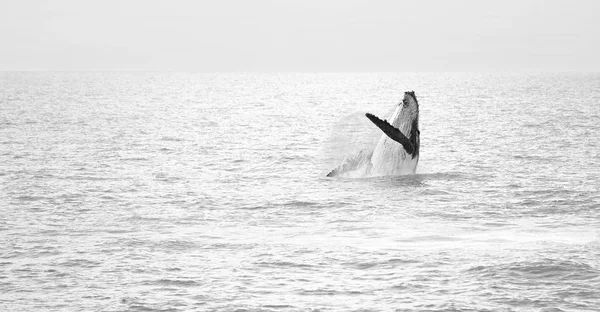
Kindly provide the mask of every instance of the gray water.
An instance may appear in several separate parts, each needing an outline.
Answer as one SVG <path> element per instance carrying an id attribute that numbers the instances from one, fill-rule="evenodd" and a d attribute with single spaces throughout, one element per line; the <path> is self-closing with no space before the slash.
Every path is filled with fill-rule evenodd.
<path id="1" fill-rule="evenodd" d="M 600 311 L 600 74 L 190 74 L 168 73 L 0 73 L 0 311 L 557 311 Z M 343 158 L 372 147 L 381 134 L 364 116 L 366 111 L 385 117 L 407 90 L 415 90 L 420 104 L 421 155 L 416 175 L 357 179 L 324 177 Z"/>

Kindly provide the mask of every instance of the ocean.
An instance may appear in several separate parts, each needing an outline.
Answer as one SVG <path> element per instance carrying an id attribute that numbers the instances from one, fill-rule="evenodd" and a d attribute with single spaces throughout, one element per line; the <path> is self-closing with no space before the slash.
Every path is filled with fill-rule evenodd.
<path id="1" fill-rule="evenodd" d="M 311 74 L 307 73 L 221 74 L 106 72 L 0 72 L 0 311 L 556 311 L 600 311 L 600 73 L 351 73 Z M 420 105 L 420 158 L 416 175 L 328 179 L 327 173 L 348 156 L 373 148 L 382 133 L 363 115 L 368 111 L 384 118 L 410 90 L 414 90 Z"/>

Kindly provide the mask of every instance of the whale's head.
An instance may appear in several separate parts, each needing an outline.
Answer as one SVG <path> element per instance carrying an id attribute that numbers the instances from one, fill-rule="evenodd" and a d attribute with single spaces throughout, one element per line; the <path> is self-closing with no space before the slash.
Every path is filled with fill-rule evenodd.
<path id="1" fill-rule="evenodd" d="M 398 107 L 396 111 L 394 120 L 392 120 L 392 124 L 396 127 L 401 129 L 408 136 L 412 129 L 418 130 L 418 123 L 419 107 L 417 99 L 414 91 L 408 91 L 410 92 L 405 92 L 404 97 L 401 102 L 398 103 Z"/>

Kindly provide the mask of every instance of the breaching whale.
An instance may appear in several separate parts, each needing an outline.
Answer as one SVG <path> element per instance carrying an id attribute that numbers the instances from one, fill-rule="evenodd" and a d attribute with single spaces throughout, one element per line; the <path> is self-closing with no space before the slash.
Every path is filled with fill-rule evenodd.
<path id="1" fill-rule="evenodd" d="M 418 102 L 414 91 L 405 92 L 403 100 L 399 102 L 393 113 L 389 116 L 388 120 L 382 120 L 373 114 L 367 113 L 365 116 L 384 132 L 372 153 L 361 153 L 347 160 L 327 175 L 329 177 L 343 175 L 348 172 L 352 171 L 359 170 L 362 176 L 374 176 L 397 175 L 414 174 L 419 160 L 420 132 L 418 126 L 418 119 L 419 111 Z"/>

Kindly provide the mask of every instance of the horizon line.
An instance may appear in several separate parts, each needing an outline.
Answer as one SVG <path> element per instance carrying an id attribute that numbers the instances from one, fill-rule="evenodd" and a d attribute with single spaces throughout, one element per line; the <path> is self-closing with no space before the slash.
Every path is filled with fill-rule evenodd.
<path id="1" fill-rule="evenodd" d="M 546 71 L 540 70 L 499 70 L 477 71 L 459 71 L 453 70 L 431 71 L 290 71 L 286 70 L 278 71 L 224 71 L 180 70 L 145 70 L 123 69 L 104 69 L 100 70 L 94 69 L 72 70 L 46 70 L 42 69 L 20 70 L 4 70 L 0 69 L 0 73 L 182 73 L 205 74 L 428 74 L 439 73 L 488 74 L 517 74 L 521 73 L 528 74 L 571 73 L 594 74 L 600 73 L 600 71 L 590 70 L 591 71 L 569 70 L 550 70 Z"/>

